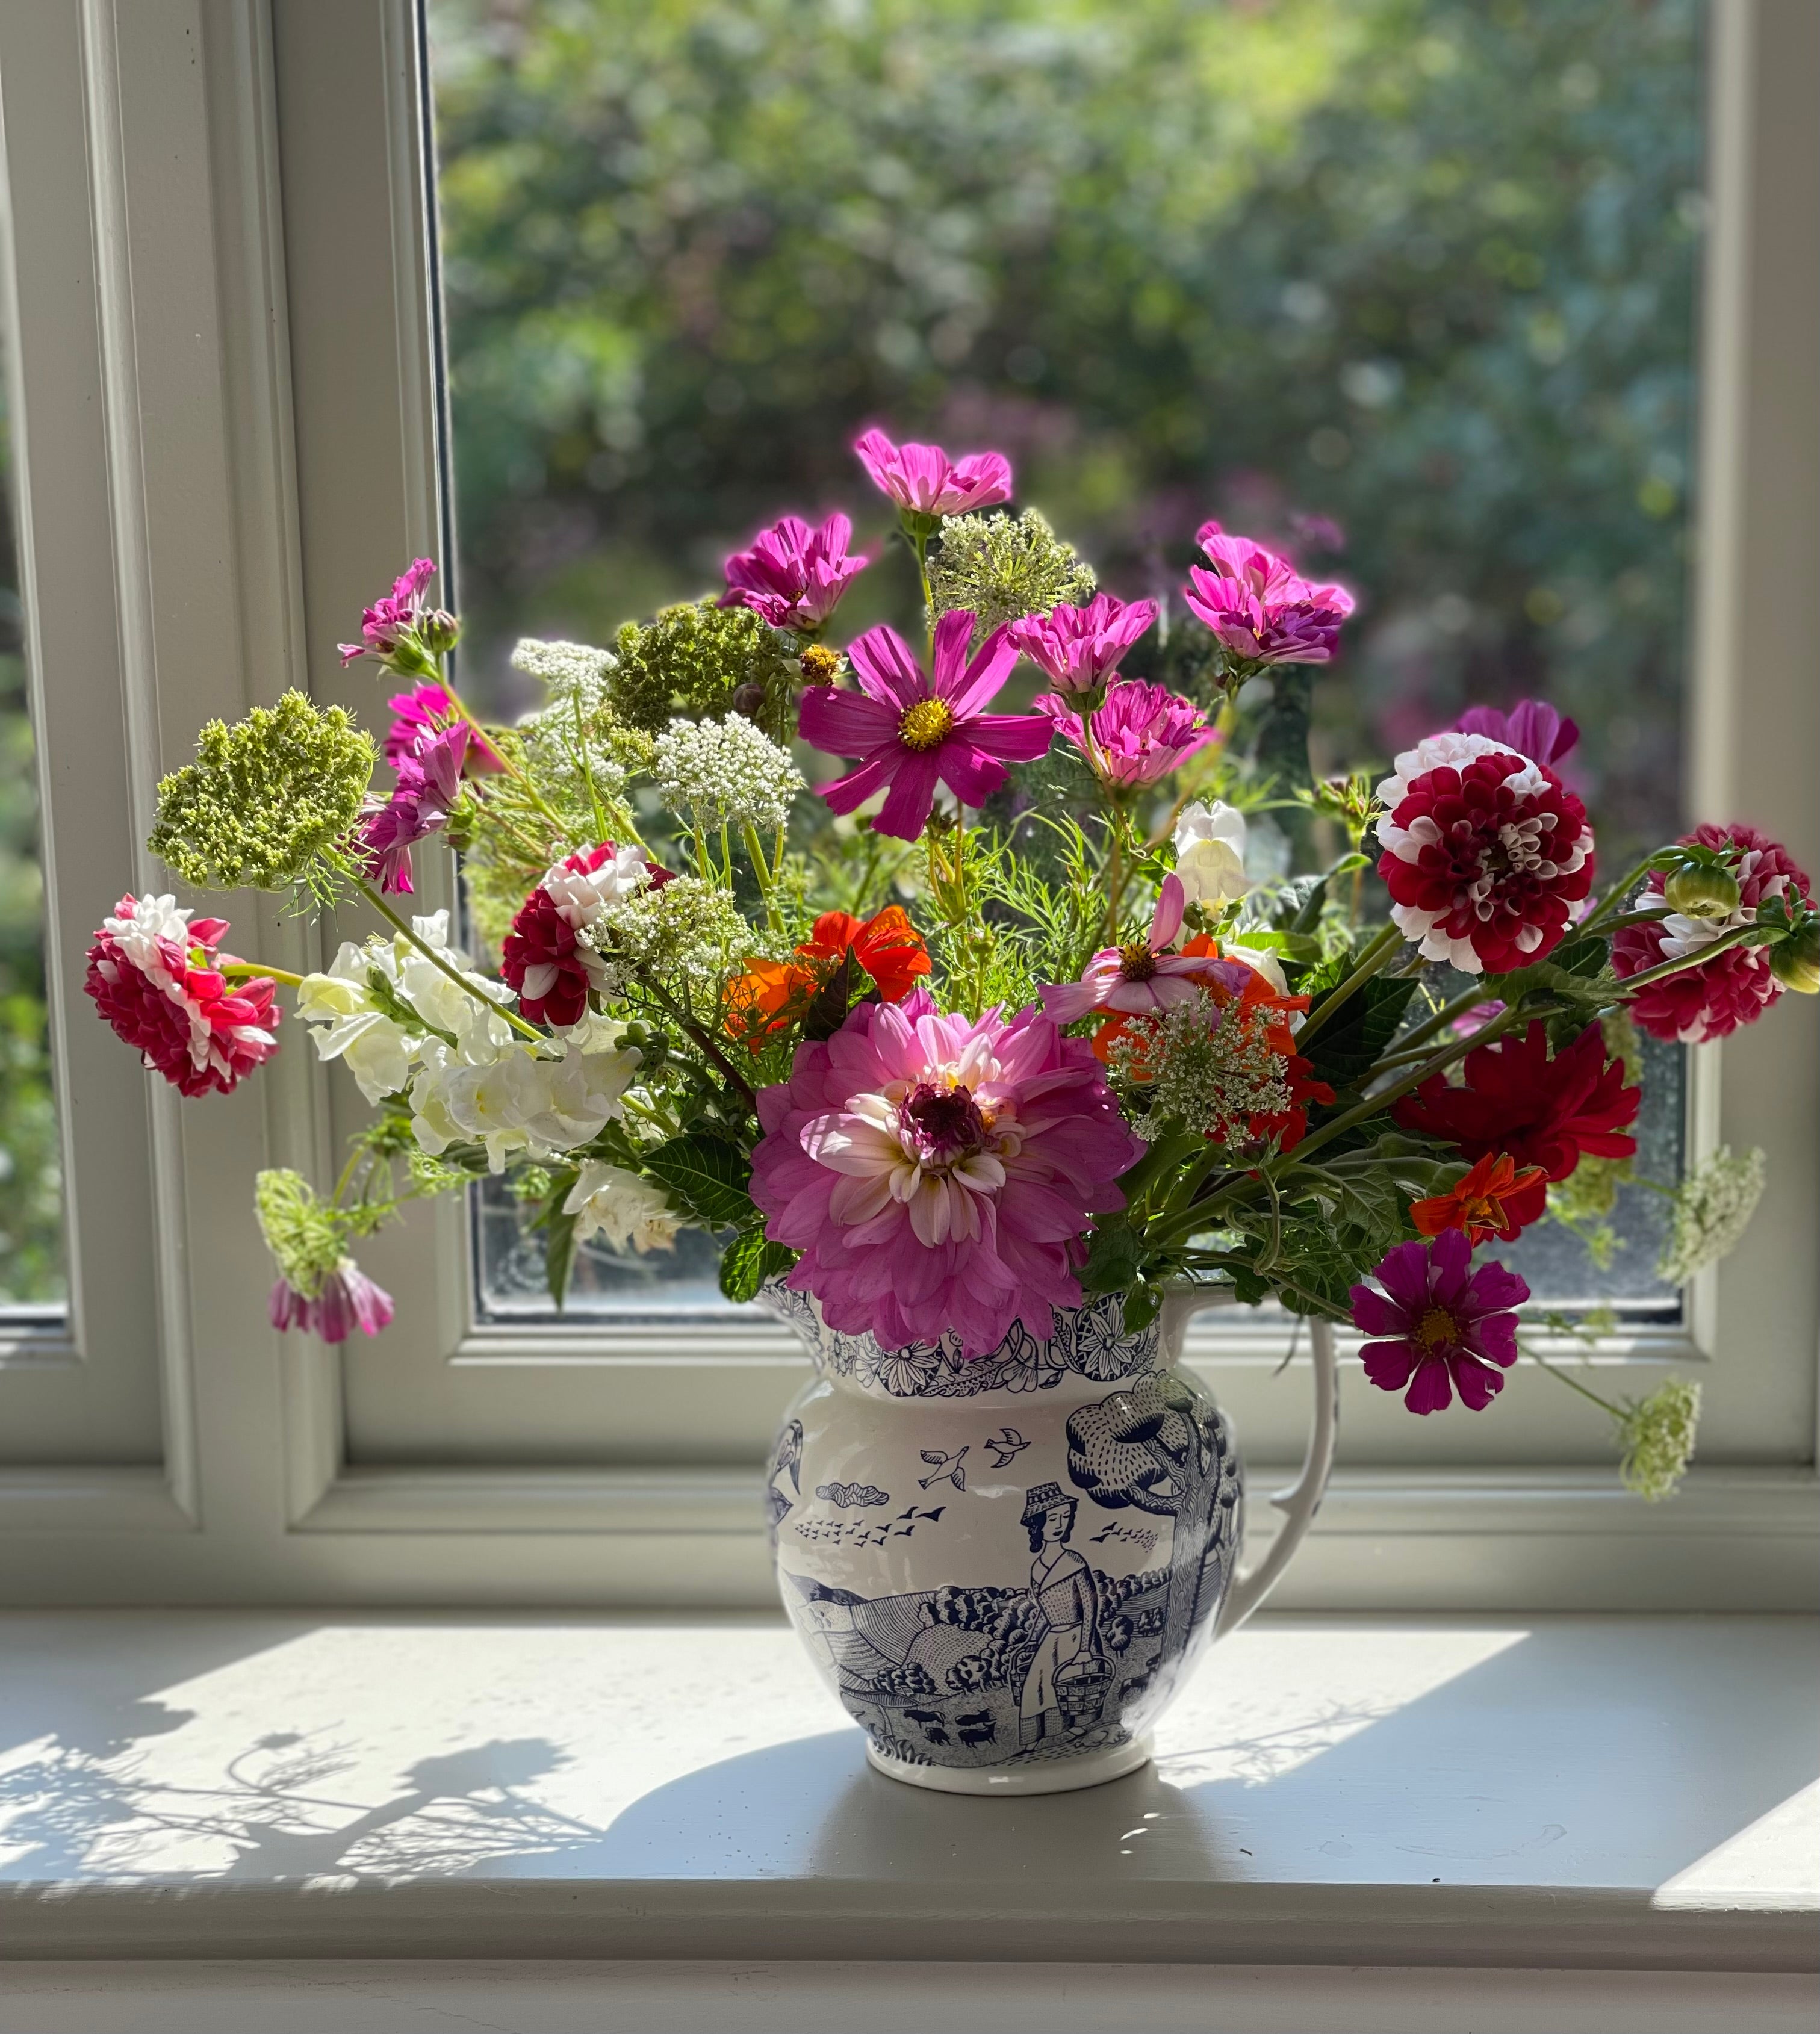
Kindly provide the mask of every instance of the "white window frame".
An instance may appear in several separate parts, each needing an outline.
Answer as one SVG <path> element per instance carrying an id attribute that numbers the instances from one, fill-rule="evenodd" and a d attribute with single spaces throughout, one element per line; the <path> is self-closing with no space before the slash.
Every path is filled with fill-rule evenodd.
<path id="1" fill-rule="evenodd" d="M 68 517 L 57 551 L 83 560 L 86 626 L 113 634 L 92 655 L 120 673 L 129 834 L 141 839 L 156 774 L 186 755 L 197 724 L 293 683 L 372 711 L 371 685 L 338 677 L 332 645 L 396 559 L 444 550 L 418 25 L 414 0 L 0 0 L 0 84 L 10 121 L 40 44 L 73 36 L 84 81 L 83 176 L 59 186 L 73 239 L 92 250 L 93 361 L 64 363 L 73 391 L 58 423 L 28 413 L 34 627 L 69 625 L 74 570 L 52 579 L 51 516 Z M 771 1589 L 755 1474 L 667 1447 L 600 1468 L 348 1460 L 343 1360 L 332 1350 L 262 1328 L 266 1268 L 246 1205 L 253 1170 L 288 1161 L 320 1174 L 347 1114 L 292 1028 L 287 1051 L 243 1094 L 182 1109 L 154 1092 L 141 1193 L 157 1270 L 131 1297 L 156 1338 L 165 1438 L 162 1465 L 0 1469 L 0 1599 L 23 1601 L 295 1600 L 765 1603 Z M 1744 1041 L 1696 1056 L 1693 1146 L 1764 1144 L 1777 1186 L 1739 1253 L 1696 1285 L 1686 1330 L 1633 1336 L 1604 1352 L 1614 1366 L 1757 1361 L 1788 1381 L 1777 1444 L 1713 1447 L 1672 1506 L 1646 1511 L 1598 1466 L 1345 1470 L 1279 1602 L 1346 1608 L 1807 1607 L 1820 1562 L 1814 1441 L 1820 1257 L 1812 1246 L 1820 1156 L 1820 1028 L 1793 999 Z M 1820 596 L 1809 554 L 1820 522 L 1820 151 L 1810 111 L 1820 71 L 1820 15 L 1807 0 L 1716 0 L 1711 62 L 1711 223 L 1702 353 L 1702 481 L 1690 804 L 1701 817 L 1748 813 L 1813 866 L 1820 858 L 1812 777 L 1820 742 Z M 772 1390 L 802 1359 L 781 1330 L 741 1327 L 672 1335 L 470 1326 L 467 1222 L 452 1201 L 387 1244 L 379 1274 L 408 1301 L 391 1337 L 427 1334 L 454 1365 L 506 1368 L 520 1390 L 569 1365 L 616 1370 L 663 1423 L 711 1383 L 758 1372 Z M 69 994 L 95 884 L 152 875 L 111 844 L 79 868 L 56 834 L 59 1041 L 76 1083 L 137 1074 Z M 283 965 L 309 965 L 335 935 L 237 902 L 237 933 Z M 1276 1334 L 1196 1347 L 1218 1367 L 1278 1360 Z M 25 302 L 24 316 L 74 332 L 78 310 Z M 96 1161 L 73 1152 L 79 1235 Z M 54 830 L 60 730 L 47 728 Z M 95 545 L 106 542 L 105 597 L 93 591 Z M 179 1529 L 146 1533 L 146 1507 Z M 383 1363 L 387 1341 L 346 1359 Z"/>

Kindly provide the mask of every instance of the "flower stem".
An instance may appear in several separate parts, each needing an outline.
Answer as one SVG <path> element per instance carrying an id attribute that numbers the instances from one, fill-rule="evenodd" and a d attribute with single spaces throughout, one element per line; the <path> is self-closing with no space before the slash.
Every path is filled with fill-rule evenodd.
<path id="1" fill-rule="evenodd" d="M 1385 927 L 1372 940 L 1351 973 L 1308 1016 L 1297 1037 L 1297 1051 L 1304 1050 L 1308 1041 L 1321 1030 L 1334 1015 L 1366 982 L 1388 965 L 1405 940 L 1401 930 L 1393 924 Z"/>
<path id="2" fill-rule="evenodd" d="M 1595 930 L 1614 910 L 1620 906 L 1634 887 L 1648 874 L 1657 850 L 1653 850 L 1625 875 L 1601 900 L 1594 910 L 1575 930 L 1580 935 Z"/>
<path id="3" fill-rule="evenodd" d="M 219 964 L 216 971 L 229 981 L 244 982 L 256 979 L 268 979 L 291 988 L 300 987 L 304 978 L 302 975 L 261 963 L 243 962 L 225 962 Z"/>
<path id="4" fill-rule="evenodd" d="M 1615 1418 L 1623 1420 L 1625 1410 L 1576 1380 L 1533 1349 L 1525 1349 L 1522 1351 L 1540 1368 Z"/>
<path id="5" fill-rule="evenodd" d="M 1756 929 L 1753 924 L 1739 926 L 1685 956 L 1662 963 L 1648 970 L 1622 978 L 1619 985 L 1619 996 L 1627 1000 L 1643 987 L 1691 967 L 1698 966 L 1717 954 L 1743 941 Z"/>

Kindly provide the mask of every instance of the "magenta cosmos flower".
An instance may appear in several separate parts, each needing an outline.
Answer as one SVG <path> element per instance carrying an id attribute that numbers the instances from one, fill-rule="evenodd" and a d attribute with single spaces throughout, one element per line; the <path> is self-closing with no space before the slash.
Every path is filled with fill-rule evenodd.
<path id="1" fill-rule="evenodd" d="M 1218 521 L 1209 521 L 1198 531 L 1196 542 L 1210 561 L 1211 569 L 1193 566 L 1184 595 L 1188 607 L 1236 657 L 1251 663 L 1325 663 L 1331 659 L 1342 623 L 1354 609 L 1353 597 L 1342 587 L 1306 581 L 1286 560 L 1252 540 L 1225 534 Z"/>
<path id="2" fill-rule="evenodd" d="M 975 452 L 954 462 L 940 447 L 912 442 L 897 446 L 882 430 L 872 428 L 856 441 L 854 448 L 874 484 L 906 514 L 937 517 L 961 514 L 1010 500 L 1013 474 L 1008 458 L 996 452 Z"/>
<path id="3" fill-rule="evenodd" d="M 1410 1242 L 1393 1247 L 1374 1271 L 1384 1290 L 1360 1283 L 1349 1289 L 1354 1324 L 1373 1339 L 1360 1350 L 1365 1374 L 1380 1389 L 1394 1391 L 1408 1387 L 1405 1404 L 1420 1415 L 1447 1409 L 1456 1387 L 1463 1405 L 1482 1410 L 1503 1387 L 1503 1372 L 1516 1360 L 1517 1315 L 1510 1310 L 1531 1297 L 1526 1281 L 1495 1261 L 1470 1270 L 1471 1246 L 1462 1229 L 1447 1229 L 1428 1243 Z"/>
<path id="4" fill-rule="evenodd" d="M 1170 951 L 1183 924 L 1186 892 L 1180 878 L 1173 873 L 1163 878 L 1148 937 L 1096 952 L 1079 982 L 1045 985 L 1041 992 L 1045 1013 L 1058 1024 L 1068 1024 L 1100 1009 L 1148 1015 L 1193 999 L 1203 981 L 1221 978 L 1235 992 L 1242 989 L 1251 970 L 1243 963 L 1178 954 Z"/>
<path id="5" fill-rule="evenodd" d="M 1393 774 L 1379 784 L 1376 794 L 1387 811 L 1378 824 L 1380 875 L 1391 893 L 1391 918 L 1426 959 L 1445 961 L 1469 974 L 1508 972 L 1544 958 L 1563 937 L 1577 906 L 1589 895 L 1594 876 L 1594 838 L 1583 805 L 1548 766 L 1510 751 L 1487 735 L 1450 732 L 1428 737 L 1396 759 Z"/>
<path id="6" fill-rule="evenodd" d="M 993 632 L 970 662 L 967 653 L 975 617 L 962 610 L 943 616 L 934 632 L 934 677 L 925 676 L 909 647 L 888 625 L 876 626 L 851 644 L 846 653 L 861 689 L 858 695 L 824 685 L 806 689 L 800 703 L 799 732 L 814 747 L 835 755 L 861 758 L 858 768 L 819 790 L 835 813 L 848 813 L 887 783 L 891 792 L 872 825 L 877 832 L 911 841 L 918 837 L 931 814 L 937 782 L 945 783 L 962 803 L 978 808 L 1007 780 L 1007 764 L 1034 760 L 1047 751 L 1053 735 L 1048 722 L 1037 715 L 994 715 L 981 711 L 998 692 L 1017 658 L 1004 629 Z"/>
<path id="7" fill-rule="evenodd" d="M 1058 694 L 1040 694 L 1033 702 L 1080 752 L 1102 781 L 1113 786 L 1143 788 L 1158 782 L 1220 736 L 1193 704 L 1146 680 L 1126 680 L 1110 687 L 1102 704 L 1087 717 L 1084 730 L 1082 717 Z"/>
<path id="8" fill-rule="evenodd" d="M 1739 823 L 1725 827 L 1705 823 L 1682 838 L 1683 843 L 1739 852 L 1733 871 L 1739 891 L 1739 908 L 1725 919 L 1696 919 L 1674 913 L 1654 923 L 1622 928 L 1613 940 L 1612 963 L 1621 980 L 1671 960 L 1687 959 L 1736 927 L 1754 921 L 1759 906 L 1792 888 L 1804 898 L 1811 895 L 1809 880 L 1783 847 L 1754 828 Z M 1664 1041 L 1698 1043 L 1723 1038 L 1759 1017 L 1784 992 L 1771 970 L 1769 946 L 1734 945 L 1642 989 L 1629 1007 L 1640 1027 Z M 1665 874 L 1656 871 L 1634 901 L 1637 909 L 1659 909 L 1664 904 Z"/>
<path id="9" fill-rule="evenodd" d="M 1148 599 L 1128 603 L 1101 592 L 1084 606 L 1060 604 L 1045 615 L 1032 616 L 1010 624 L 1010 636 L 1019 651 L 1038 665 L 1062 694 L 1091 691 L 1109 679 L 1126 652 L 1156 620 L 1157 603 Z"/>
<path id="10" fill-rule="evenodd" d="M 316 1333 L 329 1343 L 343 1342 L 356 1327 L 370 1338 L 387 1326 L 395 1316 L 392 1296 L 362 1271 L 352 1257 L 343 1257 L 336 1268 L 325 1275 L 317 1294 L 306 1297 L 281 1276 L 272 1286 L 268 1301 L 268 1317 L 273 1327 L 282 1330 L 296 1327 Z"/>
<path id="11" fill-rule="evenodd" d="M 749 607 L 772 626 L 814 634 L 827 623 L 852 580 L 866 567 L 865 557 L 848 555 L 852 524 L 846 515 L 834 513 L 815 530 L 798 516 L 786 515 L 756 538 L 749 549 L 727 557 L 724 565 L 728 588 L 719 605 Z"/>
<path id="12" fill-rule="evenodd" d="M 437 569 L 433 561 L 419 557 L 395 582 L 390 595 L 381 597 L 362 611 L 362 642 L 338 645 L 343 665 L 368 655 L 387 663 L 416 636 L 430 611 L 424 591 Z"/>
<path id="13" fill-rule="evenodd" d="M 406 758 L 416 758 L 437 736 L 459 722 L 460 718 L 450 694 L 440 685 L 421 682 L 407 692 L 393 696 L 386 702 L 395 715 L 381 749 L 385 762 L 396 771 Z M 501 772 L 505 767 L 496 749 L 468 723 L 469 741 L 463 761 L 464 773 L 471 776 Z"/>
<path id="14" fill-rule="evenodd" d="M 860 1004 L 830 1041 L 799 1046 L 789 1083 L 762 1089 L 757 1100 L 763 1135 L 753 1154 L 751 1197 L 768 1218 L 767 1236 L 803 1253 L 786 1282 L 816 1297 L 828 1324 L 844 1333 L 872 1332 L 887 1350 L 955 1333 L 964 1357 L 997 1349 L 1017 1321 L 1041 1340 L 1053 1333 L 1053 1308 L 1082 1304 L 1077 1275 L 1090 1217 L 1125 1205 L 1116 1181 L 1142 1154 L 1086 1041 L 1065 1039 L 1048 1018 L 1030 1008 L 1008 1021 L 995 1008 L 978 1019 L 938 1014 L 920 989 L 899 1005 Z"/>
<path id="15" fill-rule="evenodd" d="M 1457 731 L 1483 735 L 1539 764 L 1552 765 L 1563 760 L 1577 744 L 1580 733 L 1576 722 L 1547 703 L 1525 700 L 1507 713 L 1479 705 L 1469 708 L 1454 725 Z"/>
<path id="16" fill-rule="evenodd" d="M 459 795 L 471 730 L 463 721 L 423 741 L 415 753 L 403 756 L 397 765 L 397 782 L 386 803 L 372 805 L 361 820 L 358 831 L 369 873 L 377 877 L 382 891 L 403 895 L 414 892 L 411 847 L 445 827 Z"/>

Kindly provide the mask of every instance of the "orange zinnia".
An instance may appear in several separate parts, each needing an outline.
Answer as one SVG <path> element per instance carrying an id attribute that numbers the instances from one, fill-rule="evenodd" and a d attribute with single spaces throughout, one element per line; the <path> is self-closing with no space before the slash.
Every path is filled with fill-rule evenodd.
<path id="1" fill-rule="evenodd" d="M 794 949 L 801 960 L 753 960 L 729 987 L 726 1030 L 758 1052 L 767 1037 L 798 1020 L 850 948 L 886 1003 L 899 1003 L 932 966 L 922 939 L 901 906 L 892 905 L 864 921 L 840 911 L 823 914 L 816 920 L 810 938 Z"/>
<path id="2" fill-rule="evenodd" d="M 1432 1237 L 1449 1229 L 1463 1229 L 1474 1246 L 1493 1237 L 1511 1241 L 1525 1225 L 1539 1218 L 1545 1204 L 1546 1173 L 1538 1166 L 1518 1171 L 1514 1160 L 1507 1153 L 1482 1156 L 1467 1174 L 1446 1193 L 1413 1203 L 1410 1216 L 1420 1233 Z"/>

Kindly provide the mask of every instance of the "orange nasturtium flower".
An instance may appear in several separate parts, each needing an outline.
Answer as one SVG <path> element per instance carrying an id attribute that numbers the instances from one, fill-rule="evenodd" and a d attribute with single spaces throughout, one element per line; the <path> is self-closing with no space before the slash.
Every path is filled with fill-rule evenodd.
<path id="1" fill-rule="evenodd" d="M 850 949 L 887 1004 L 900 1002 L 932 966 L 924 942 L 902 908 L 892 904 L 864 921 L 850 914 L 831 911 L 817 917 L 809 940 L 798 945 L 790 961 L 754 959 L 730 989 L 726 1029 L 757 1051 L 765 1037 L 797 1021 Z"/>
<path id="2" fill-rule="evenodd" d="M 1412 1218 L 1420 1233 L 1431 1237 L 1448 1229 L 1464 1229 L 1474 1246 L 1493 1237 L 1507 1242 L 1541 1214 L 1545 1202 L 1547 1175 L 1540 1166 L 1518 1171 L 1514 1159 L 1507 1154 L 1483 1155 L 1466 1175 L 1447 1192 L 1412 1203 Z"/>

